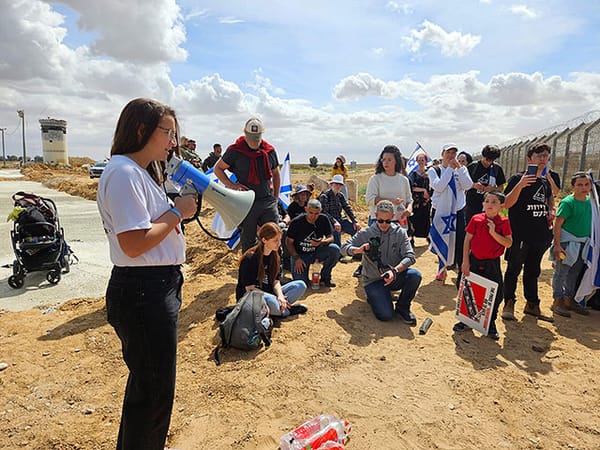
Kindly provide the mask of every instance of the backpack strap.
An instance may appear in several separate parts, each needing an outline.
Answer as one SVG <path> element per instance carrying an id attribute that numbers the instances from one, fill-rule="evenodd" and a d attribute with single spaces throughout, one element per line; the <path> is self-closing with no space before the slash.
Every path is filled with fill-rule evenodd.
<path id="1" fill-rule="evenodd" d="M 251 291 L 251 295 L 253 295 L 253 301 L 252 306 L 253 310 L 253 314 L 256 328 L 259 332 L 259 334 L 266 347 L 269 347 L 271 344 L 271 340 L 267 334 L 267 330 L 265 328 L 262 323 L 263 315 L 263 304 L 265 303 L 263 299 L 262 292 L 256 291 Z M 267 319 L 268 317 L 268 306 L 267 308 Z"/>
<path id="2" fill-rule="evenodd" d="M 216 346 L 213 352 L 214 359 L 216 366 L 220 366 L 221 362 L 221 360 L 219 354 L 219 350 L 223 347 L 219 344 L 220 345 Z"/>

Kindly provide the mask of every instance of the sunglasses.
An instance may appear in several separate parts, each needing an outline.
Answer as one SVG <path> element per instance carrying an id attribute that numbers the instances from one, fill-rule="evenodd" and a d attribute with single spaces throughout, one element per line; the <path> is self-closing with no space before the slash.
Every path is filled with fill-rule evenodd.
<path id="1" fill-rule="evenodd" d="M 386 223 L 386 224 L 390 224 L 396 221 L 389 219 L 377 219 L 377 223 L 381 224 Z"/>

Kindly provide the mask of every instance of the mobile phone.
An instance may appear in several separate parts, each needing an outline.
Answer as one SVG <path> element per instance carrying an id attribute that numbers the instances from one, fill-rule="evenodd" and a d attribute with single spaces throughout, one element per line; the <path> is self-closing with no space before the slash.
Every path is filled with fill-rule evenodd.
<path id="1" fill-rule="evenodd" d="M 529 164 L 527 168 L 526 175 L 536 175 L 537 173 L 538 167 L 537 165 Z"/>

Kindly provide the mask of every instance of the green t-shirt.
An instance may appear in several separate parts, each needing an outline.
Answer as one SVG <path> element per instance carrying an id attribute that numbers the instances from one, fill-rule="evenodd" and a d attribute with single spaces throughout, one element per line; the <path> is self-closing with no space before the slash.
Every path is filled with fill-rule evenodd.
<path id="1" fill-rule="evenodd" d="M 584 201 L 576 200 L 572 194 L 560 200 L 557 212 L 557 216 L 563 217 L 564 221 L 563 228 L 570 233 L 577 237 L 591 237 L 591 203 L 589 194 Z"/>

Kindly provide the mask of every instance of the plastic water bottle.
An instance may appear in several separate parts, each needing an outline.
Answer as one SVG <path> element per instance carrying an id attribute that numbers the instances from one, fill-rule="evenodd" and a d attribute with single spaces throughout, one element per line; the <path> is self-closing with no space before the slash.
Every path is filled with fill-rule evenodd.
<path id="1" fill-rule="evenodd" d="M 314 290 L 318 290 L 320 287 L 322 265 L 317 258 L 314 262 L 311 268 L 312 272 L 311 279 L 311 288 Z"/>
<path id="2" fill-rule="evenodd" d="M 294 430 L 282 436 L 280 440 L 280 450 L 287 450 L 319 449 L 324 444 L 330 442 L 339 444 L 343 444 L 351 428 L 347 421 L 341 419 L 334 415 L 323 414 L 303 424 Z M 336 448 L 331 446 L 325 448 Z"/>

